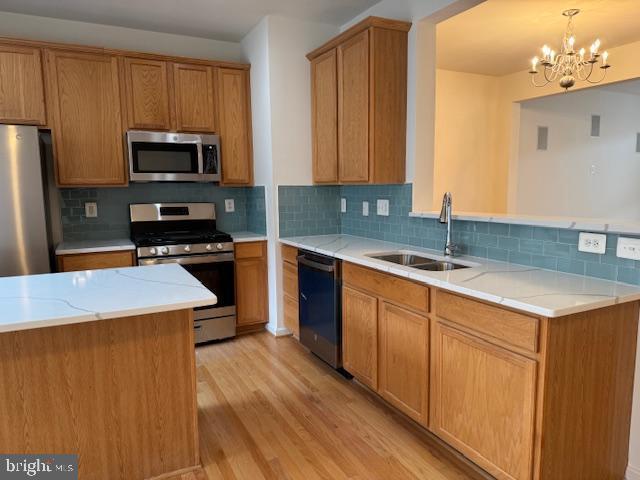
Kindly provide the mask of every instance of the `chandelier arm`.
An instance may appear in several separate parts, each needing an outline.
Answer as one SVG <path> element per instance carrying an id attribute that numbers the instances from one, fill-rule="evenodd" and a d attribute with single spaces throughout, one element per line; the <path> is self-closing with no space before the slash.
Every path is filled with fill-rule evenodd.
<path id="1" fill-rule="evenodd" d="M 590 80 L 590 78 L 586 78 L 586 81 L 591 84 L 597 84 L 601 82 L 605 79 L 607 71 L 607 69 L 605 68 L 601 70 L 603 70 L 603 73 L 600 79 L 595 81 Z"/>
<path id="2" fill-rule="evenodd" d="M 539 84 L 536 82 L 536 78 L 537 74 L 532 74 L 531 77 L 531 82 L 533 86 L 538 87 L 543 87 L 549 84 L 550 82 L 550 80 L 546 79 L 546 75 L 545 77 L 545 81 L 544 82 Z"/>
<path id="3" fill-rule="evenodd" d="M 584 68 L 576 71 L 577 76 L 580 81 L 588 81 L 588 79 L 592 76 L 594 64 L 593 63 L 589 63 L 589 70 L 587 74 L 584 73 L 584 72 Z M 581 75 L 579 72 L 583 72 Z"/>

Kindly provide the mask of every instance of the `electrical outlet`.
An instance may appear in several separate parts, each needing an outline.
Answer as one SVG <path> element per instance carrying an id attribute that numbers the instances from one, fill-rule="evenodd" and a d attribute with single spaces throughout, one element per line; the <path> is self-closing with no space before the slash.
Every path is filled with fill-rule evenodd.
<path id="1" fill-rule="evenodd" d="M 389 216 L 389 200 L 387 199 L 378 199 L 377 202 L 377 215 L 382 216 Z"/>
<path id="2" fill-rule="evenodd" d="M 623 237 L 619 237 L 617 243 L 617 249 L 616 253 L 617 257 L 621 258 L 625 258 L 635 260 L 640 260 L 640 239 L 634 238 Z"/>
<path id="3" fill-rule="evenodd" d="M 340 212 L 342 213 L 346 213 L 347 209 L 347 203 L 346 198 L 341 198 L 340 205 Z"/>
<path id="4" fill-rule="evenodd" d="M 98 215 L 97 207 L 97 203 L 95 202 L 87 202 L 84 204 L 85 208 L 85 217 L 88 218 L 96 218 Z"/>
<path id="5" fill-rule="evenodd" d="M 365 216 L 369 216 L 369 202 L 367 201 L 363 201 L 362 204 L 362 215 Z"/>
<path id="6" fill-rule="evenodd" d="M 606 250 L 606 235 L 602 234 L 590 233 L 584 232 L 580 232 L 579 239 L 578 250 L 584 252 L 602 254 L 604 254 Z"/>
<path id="7" fill-rule="evenodd" d="M 234 199 L 225 199 L 225 212 L 228 213 L 233 213 L 235 210 L 235 204 Z"/>

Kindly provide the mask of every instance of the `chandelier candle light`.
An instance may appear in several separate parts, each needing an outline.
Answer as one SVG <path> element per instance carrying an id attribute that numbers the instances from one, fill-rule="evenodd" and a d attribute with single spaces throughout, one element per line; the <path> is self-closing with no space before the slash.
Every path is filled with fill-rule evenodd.
<path id="1" fill-rule="evenodd" d="M 559 85 L 566 90 L 574 86 L 577 80 L 584 81 L 594 84 L 601 82 L 604 78 L 607 70 L 610 66 L 608 62 L 608 52 L 599 53 L 600 45 L 600 40 L 596 39 L 590 48 L 590 52 L 587 56 L 585 49 L 575 50 L 575 37 L 573 33 L 573 17 L 579 13 L 580 9 L 571 9 L 563 12 L 564 16 L 568 17 L 568 23 L 563 38 L 560 53 L 556 52 L 546 45 L 542 46 L 542 57 L 535 56 L 531 61 L 531 76 L 532 84 L 537 87 L 542 87 L 559 79 Z M 596 80 L 592 79 L 594 67 L 601 60 L 599 68 L 603 71 L 600 79 Z M 539 72 L 544 79 L 539 84 L 536 79 L 540 77 Z"/>

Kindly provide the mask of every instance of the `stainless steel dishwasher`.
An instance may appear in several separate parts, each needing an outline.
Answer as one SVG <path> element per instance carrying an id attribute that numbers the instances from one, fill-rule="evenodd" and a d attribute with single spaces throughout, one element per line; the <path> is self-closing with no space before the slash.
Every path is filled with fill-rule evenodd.
<path id="1" fill-rule="evenodd" d="M 339 369 L 342 365 L 341 345 L 342 341 L 341 300 L 341 261 L 333 258 L 306 251 L 300 249 L 298 257 L 299 309 L 300 342 L 313 353 L 333 367 Z"/>

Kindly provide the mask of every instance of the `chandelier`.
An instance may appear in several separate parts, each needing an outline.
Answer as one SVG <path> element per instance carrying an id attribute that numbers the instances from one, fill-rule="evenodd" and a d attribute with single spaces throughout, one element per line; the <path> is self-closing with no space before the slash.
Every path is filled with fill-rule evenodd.
<path id="1" fill-rule="evenodd" d="M 557 53 L 545 44 L 542 48 L 542 57 L 535 56 L 531 61 L 531 76 L 532 84 L 537 87 L 543 87 L 552 82 L 559 80 L 559 85 L 566 90 L 574 86 L 577 80 L 595 84 L 603 80 L 609 67 L 608 60 L 608 52 L 599 53 L 600 45 L 599 38 L 591 45 L 589 55 L 583 47 L 578 51 L 574 50 L 575 38 L 573 31 L 573 17 L 579 13 L 580 9 L 570 9 L 562 13 L 568 20 L 567 27 L 562 40 L 561 51 Z M 600 78 L 596 80 L 592 78 L 594 67 L 600 61 L 599 67 L 602 71 Z"/>

